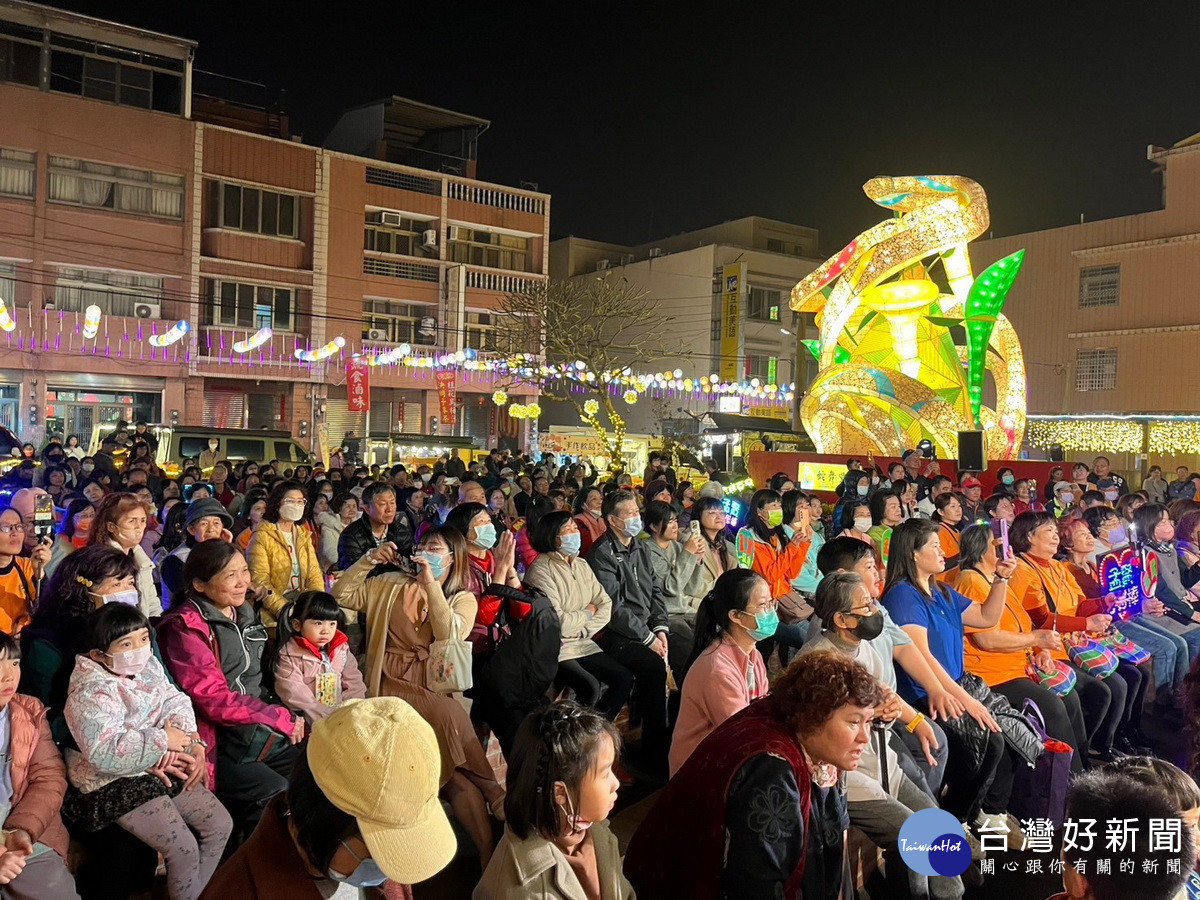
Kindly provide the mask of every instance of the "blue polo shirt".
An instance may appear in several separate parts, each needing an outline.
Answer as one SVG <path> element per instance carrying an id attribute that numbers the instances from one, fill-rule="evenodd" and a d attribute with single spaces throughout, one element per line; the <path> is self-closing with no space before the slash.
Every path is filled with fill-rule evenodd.
<path id="1" fill-rule="evenodd" d="M 897 583 L 882 597 L 882 602 L 898 626 L 916 625 L 926 629 L 930 651 L 951 677 L 957 681 L 964 675 L 963 627 L 962 614 L 974 602 L 948 586 L 940 584 L 932 597 L 928 597 L 910 583 Z M 926 691 L 901 668 L 897 667 L 897 684 L 900 695 L 910 703 L 926 697 Z"/>

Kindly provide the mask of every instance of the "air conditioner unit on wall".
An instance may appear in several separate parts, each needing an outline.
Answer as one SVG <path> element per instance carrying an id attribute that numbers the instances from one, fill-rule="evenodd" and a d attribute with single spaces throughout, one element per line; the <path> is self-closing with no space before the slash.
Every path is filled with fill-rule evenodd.
<path id="1" fill-rule="evenodd" d="M 422 235 L 422 243 L 425 248 L 433 248 L 437 246 L 438 230 L 430 228 L 424 231 Z"/>
<path id="2" fill-rule="evenodd" d="M 377 328 L 375 329 L 369 329 L 366 336 L 367 340 L 384 342 L 388 340 L 388 334 L 386 330 Z"/>
<path id="3" fill-rule="evenodd" d="M 379 220 L 381 224 L 399 226 L 401 223 L 402 218 L 400 213 L 392 211 L 381 211 L 379 214 Z"/>
<path id="4" fill-rule="evenodd" d="M 161 304 L 159 303 L 144 301 L 139 301 L 135 303 L 134 316 L 139 319 L 157 319 L 161 318 Z"/>
<path id="5" fill-rule="evenodd" d="M 665 252 L 662 248 L 657 247 L 649 249 L 648 258 L 652 259 L 661 257 L 665 255 Z"/>
<path id="6" fill-rule="evenodd" d="M 601 259 L 596 262 L 596 271 L 603 271 L 608 270 L 611 266 L 611 261 L 608 259 Z"/>

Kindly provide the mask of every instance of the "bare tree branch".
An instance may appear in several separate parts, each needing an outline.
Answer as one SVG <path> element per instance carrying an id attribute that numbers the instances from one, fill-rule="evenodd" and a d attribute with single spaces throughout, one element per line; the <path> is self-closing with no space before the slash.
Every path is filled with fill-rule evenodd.
<path id="1" fill-rule="evenodd" d="M 616 466 L 623 465 L 621 454 L 626 423 L 614 402 L 629 386 L 621 380 L 626 369 L 639 374 L 661 360 L 690 359 L 690 352 L 679 340 L 671 338 L 675 317 L 660 315 L 643 292 L 623 278 L 608 276 L 541 283 L 526 291 L 507 295 L 501 302 L 494 333 L 496 344 L 511 354 L 510 381 L 535 386 L 547 400 L 574 404 L 581 420 L 593 428 Z M 596 400 L 596 412 L 589 412 L 587 400 Z M 556 367 L 552 373 L 542 372 L 542 366 Z M 583 392 L 584 401 L 571 388 Z M 564 374 L 563 366 L 573 366 Z"/>

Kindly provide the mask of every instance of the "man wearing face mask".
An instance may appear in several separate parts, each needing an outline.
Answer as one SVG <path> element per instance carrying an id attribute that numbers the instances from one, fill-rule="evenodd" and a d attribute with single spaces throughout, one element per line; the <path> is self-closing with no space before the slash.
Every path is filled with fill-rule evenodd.
<path id="1" fill-rule="evenodd" d="M 886 855 L 890 880 L 906 882 L 912 896 L 939 898 L 962 898 L 964 889 L 959 876 L 925 876 L 902 864 L 898 855 L 898 841 L 901 827 L 914 811 L 937 807 L 936 800 L 903 772 L 898 755 L 890 744 L 890 733 L 895 724 L 916 728 L 925 723 L 925 717 L 904 701 L 888 685 L 884 661 L 870 643 L 881 636 L 885 624 L 883 613 L 861 576 L 857 572 L 830 572 L 821 582 L 812 603 L 823 625 L 822 633 L 805 644 L 800 653 L 833 651 L 849 657 L 865 667 L 879 684 L 886 698 L 882 707 L 876 709 L 877 723 L 857 770 L 845 773 L 850 823 L 863 831 Z M 904 893 L 899 885 L 896 894 Z"/>
<path id="2" fill-rule="evenodd" d="M 609 624 L 593 638 L 602 649 L 635 674 L 635 694 L 643 715 L 643 746 L 647 766 L 656 774 L 666 772 L 670 736 L 667 710 L 668 658 L 681 658 L 679 673 L 691 647 L 670 648 L 669 621 L 661 586 L 655 578 L 652 552 L 645 541 L 637 539 L 643 527 L 634 494 L 618 489 L 604 497 L 601 512 L 609 528 L 593 545 L 586 559 L 613 604 Z"/>
<path id="3" fill-rule="evenodd" d="M 433 730 L 410 705 L 397 697 L 351 700 L 313 726 L 312 734 L 291 775 L 288 790 L 272 799 L 254 833 L 212 877 L 200 900 L 273 900 L 282 896 L 297 900 L 382 896 L 380 889 L 387 879 L 400 889 L 399 896 L 412 896 L 407 886 L 431 878 L 452 861 L 458 847 L 454 832 L 437 796 L 440 788 L 439 749 Z"/>
<path id="4" fill-rule="evenodd" d="M 1105 500 L 1112 505 L 1122 496 L 1130 492 L 1128 485 L 1123 477 L 1111 471 L 1110 462 L 1106 456 L 1097 456 L 1094 460 L 1092 472 L 1087 476 L 1087 481 L 1104 494 Z"/>

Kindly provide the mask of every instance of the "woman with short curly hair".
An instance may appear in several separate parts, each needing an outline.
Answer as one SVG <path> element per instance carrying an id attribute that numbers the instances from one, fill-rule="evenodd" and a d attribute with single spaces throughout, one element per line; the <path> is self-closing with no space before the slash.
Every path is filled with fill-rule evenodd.
<path id="1" fill-rule="evenodd" d="M 629 844 L 624 873 L 640 896 L 706 898 L 733 896 L 853 896 L 853 886 L 843 882 L 844 824 L 848 818 L 843 772 L 856 770 L 870 738 L 871 721 L 884 700 L 882 688 L 864 666 L 837 652 L 815 652 L 799 656 L 779 678 L 771 694 L 749 705 L 708 734 L 670 781 Z M 687 854 L 663 854 L 663 846 L 687 847 Z"/>

